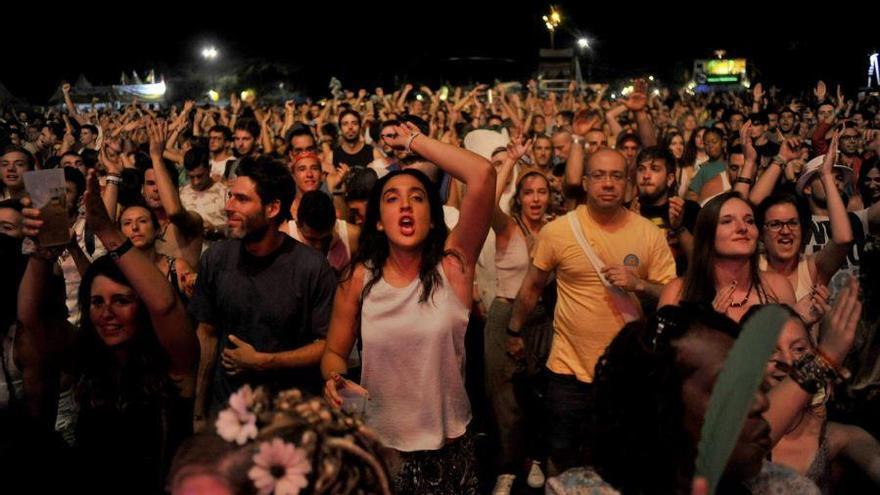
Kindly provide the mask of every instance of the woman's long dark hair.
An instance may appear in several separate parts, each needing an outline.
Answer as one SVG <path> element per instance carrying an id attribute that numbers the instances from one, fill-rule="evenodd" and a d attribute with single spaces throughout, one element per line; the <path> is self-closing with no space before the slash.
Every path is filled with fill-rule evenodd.
<path id="1" fill-rule="evenodd" d="M 365 285 L 361 294 L 361 300 L 365 299 L 372 287 L 382 278 L 385 263 L 390 255 L 390 246 L 386 234 L 377 227 L 380 220 L 381 197 L 384 188 L 392 178 L 402 175 L 408 175 L 417 179 L 427 192 L 431 219 L 431 227 L 421 249 L 421 262 L 419 277 L 422 288 L 419 302 L 426 302 L 431 296 L 435 287 L 442 285 L 442 278 L 437 266 L 445 256 L 456 254 L 446 250 L 445 245 L 448 234 L 441 202 L 437 188 L 422 172 L 412 169 L 406 169 L 388 173 L 378 181 L 371 190 L 362 227 L 357 250 L 352 257 L 351 261 L 344 271 L 340 281 L 350 280 L 356 266 L 362 263 L 370 273 L 369 281 Z"/>
<path id="2" fill-rule="evenodd" d="M 142 405 L 158 397 L 167 398 L 173 391 L 173 385 L 168 375 L 169 360 L 152 330 L 149 316 L 142 302 L 138 301 L 139 306 L 136 318 L 139 324 L 132 341 L 121 344 L 129 347 L 130 352 L 126 363 L 120 368 L 111 350 L 99 337 L 90 316 L 92 286 L 96 277 L 103 276 L 117 283 L 130 286 L 125 276 L 109 256 L 102 256 L 92 263 L 82 278 L 78 296 L 81 313 L 80 324 L 75 339 L 76 363 L 79 379 L 76 389 L 76 397 L 80 405 L 89 409 L 114 408 L 126 409 L 131 406 Z"/>
<path id="3" fill-rule="evenodd" d="M 592 465 L 604 480 L 623 493 L 671 494 L 679 491 L 681 480 L 689 480 L 693 474 L 696 447 L 685 429 L 684 418 L 685 404 L 682 397 L 682 386 L 687 377 L 696 370 L 685 367 L 679 358 L 676 341 L 696 332 L 721 332 L 734 338 L 739 334 L 739 325 L 706 305 L 683 303 L 683 306 L 664 306 L 649 323 L 638 321 L 627 324 L 612 341 L 598 361 L 593 384 L 595 410 L 593 420 Z"/>
<path id="4" fill-rule="evenodd" d="M 734 199 L 743 201 L 753 209 L 752 204 L 743 199 L 738 192 L 728 191 L 710 200 L 700 211 L 695 222 L 693 255 L 684 279 L 681 301 L 712 303 L 716 294 L 714 274 L 714 266 L 717 256 L 715 249 L 715 243 L 718 223 L 723 205 L 729 201 Z M 750 280 L 762 301 L 768 301 L 768 296 L 761 283 L 758 265 L 757 247 L 749 259 Z"/>
<path id="5" fill-rule="evenodd" d="M 705 128 L 698 127 L 692 131 L 690 138 L 686 143 L 681 161 L 683 167 L 691 167 L 695 165 L 698 153 L 697 145 L 696 144 L 697 136 L 702 129 L 705 133 Z"/>
<path id="6" fill-rule="evenodd" d="M 865 182 L 870 171 L 874 169 L 880 170 L 880 157 L 875 156 L 864 161 L 861 166 L 858 181 L 858 190 L 863 200 L 865 209 L 871 206 L 869 202 L 869 189 L 865 186 Z"/>

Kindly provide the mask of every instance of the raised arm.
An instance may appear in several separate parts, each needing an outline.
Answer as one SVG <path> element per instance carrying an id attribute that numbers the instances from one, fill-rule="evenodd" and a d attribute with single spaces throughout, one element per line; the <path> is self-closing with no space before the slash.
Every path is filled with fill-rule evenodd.
<path id="1" fill-rule="evenodd" d="M 617 137 L 622 131 L 623 129 L 618 120 L 619 115 L 627 110 L 627 106 L 622 104 L 612 108 L 605 113 L 606 123 L 608 124 L 611 136 L 610 141 L 615 141 Z"/>
<path id="2" fill-rule="evenodd" d="M 744 198 L 748 198 L 751 187 L 754 183 L 754 179 L 757 171 L 757 164 L 758 156 L 757 151 L 754 147 L 750 132 L 751 128 L 751 121 L 748 121 L 742 125 L 740 132 L 740 137 L 744 154 L 745 161 L 742 169 L 733 187 L 734 191 L 739 193 Z"/>
<path id="3" fill-rule="evenodd" d="M 62 92 L 63 96 L 68 112 L 69 116 L 81 124 L 86 123 L 87 119 L 79 114 L 70 96 L 70 92 L 71 86 L 69 83 L 64 83 L 62 86 Z"/>
<path id="4" fill-rule="evenodd" d="M 832 238 L 815 256 L 815 260 L 819 284 L 826 285 L 845 262 L 853 241 L 852 227 L 844 204 L 834 179 L 833 169 L 837 154 L 839 139 L 839 133 L 835 131 L 824 160 L 820 175 L 820 179 L 826 192 L 827 207 L 830 221 Z"/>
<path id="5" fill-rule="evenodd" d="M 150 154 L 161 203 L 171 222 L 178 226 L 187 237 L 192 237 L 202 232 L 203 226 L 201 216 L 194 212 L 189 212 L 183 207 L 177 189 L 164 164 L 163 158 L 166 130 L 165 125 L 160 123 L 149 123 L 148 128 L 150 143 Z"/>
<path id="6" fill-rule="evenodd" d="M 507 156 L 502 162 L 499 168 L 496 179 L 495 200 L 495 206 L 492 221 L 492 229 L 497 235 L 504 231 L 510 222 L 510 218 L 502 209 L 500 203 L 501 198 L 509 183 L 515 166 L 520 159 L 527 151 L 531 145 L 531 140 L 522 142 L 523 136 L 518 136 L 509 142 L 507 148 Z"/>
<path id="7" fill-rule="evenodd" d="M 799 140 L 795 138 L 782 140 L 779 155 L 773 159 L 764 172 L 756 181 L 751 190 L 748 197 L 753 204 L 759 204 L 772 194 L 784 171 L 783 168 L 792 160 L 798 158 L 797 150 L 800 144 Z"/>
<path id="8" fill-rule="evenodd" d="M 170 357 L 172 373 L 179 375 L 194 374 L 198 353 L 198 341 L 184 307 L 176 292 L 151 260 L 138 249 L 129 249 L 123 254 L 114 260 L 148 311 L 154 331 L 160 344 Z M 86 216 L 87 225 L 94 231 L 108 251 L 112 251 L 123 245 L 127 239 L 118 229 L 107 213 L 100 196 L 100 188 L 97 176 L 93 170 L 89 172 L 85 194 Z"/>
<path id="9" fill-rule="evenodd" d="M 407 149 L 423 157 L 465 184 L 467 192 L 461 203 L 461 214 L 459 222 L 452 231 L 447 241 L 447 247 L 460 253 L 464 258 L 465 266 L 474 267 L 487 234 L 493 210 L 495 183 L 495 172 L 489 161 L 472 152 L 430 138 L 419 133 L 418 128 L 410 122 L 404 126 L 395 126 L 396 137 L 392 139 L 386 138 L 386 142 L 397 149 Z"/>
<path id="10" fill-rule="evenodd" d="M 818 351 L 836 367 L 841 367 L 853 344 L 857 325 L 861 315 L 862 305 L 858 298 L 859 287 L 855 278 L 851 278 L 847 286 L 840 291 L 830 312 L 826 313 L 822 322 Z M 813 396 L 808 393 L 789 377 L 768 392 L 770 407 L 764 415 L 771 428 L 771 439 L 774 444 L 782 438 L 802 412 L 803 408 Z"/>
<path id="11" fill-rule="evenodd" d="M 59 378 L 59 363 L 62 359 L 61 353 L 66 349 L 67 323 L 63 313 L 52 314 L 45 309 L 52 306 L 53 294 L 50 294 L 49 283 L 53 270 L 53 262 L 51 257 L 31 256 L 19 286 L 17 307 L 20 330 L 16 336 L 14 352 L 16 361 L 22 368 L 24 396 L 26 406 L 29 416 L 38 420 L 41 425 L 49 431 L 54 428 L 58 399 Z M 25 215 L 25 235 L 35 235 L 37 231 L 28 228 L 29 218 Z M 29 209 L 29 211 L 39 214 L 38 210 Z"/>
<path id="12" fill-rule="evenodd" d="M 644 83 L 638 83 L 637 88 L 624 100 L 624 104 L 628 109 L 634 113 L 638 127 L 638 133 L 643 147 L 655 146 L 657 143 L 656 131 L 651 117 L 646 108 L 648 102 L 648 98 L 644 92 Z"/>

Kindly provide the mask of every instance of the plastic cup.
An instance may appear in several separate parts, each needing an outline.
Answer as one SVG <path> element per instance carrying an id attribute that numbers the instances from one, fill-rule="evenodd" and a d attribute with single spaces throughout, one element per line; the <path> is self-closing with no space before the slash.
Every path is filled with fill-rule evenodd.
<path id="1" fill-rule="evenodd" d="M 365 412 L 367 397 L 364 393 L 358 391 L 350 387 L 346 387 L 336 390 L 342 401 L 341 409 L 347 413 L 356 416 L 363 416 Z"/>
<path id="2" fill-rule="evenodd" d="M 63 246 L 69 243 L 70 235 L 67 214 L 66 185 L 63 169 L 49 169 L 47 170 L 29 171 L 24 173 L 24 181 L 25 187 L 34 207 L 40 210 L 43 224 L 37 239 L 40 247 L 48 247 Z"/>

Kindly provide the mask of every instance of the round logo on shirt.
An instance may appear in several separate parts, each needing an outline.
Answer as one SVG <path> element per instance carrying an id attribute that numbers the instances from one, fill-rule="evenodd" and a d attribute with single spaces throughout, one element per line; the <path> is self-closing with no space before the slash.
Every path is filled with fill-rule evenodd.
<path id="1" fill-rule="evenodd" d="M 640 263 L 640 261 L 638 257 L 634 254 L 629 254 L 624 258 L 623 263 L 625 266 L 634 267 L 638 267 Z"/>

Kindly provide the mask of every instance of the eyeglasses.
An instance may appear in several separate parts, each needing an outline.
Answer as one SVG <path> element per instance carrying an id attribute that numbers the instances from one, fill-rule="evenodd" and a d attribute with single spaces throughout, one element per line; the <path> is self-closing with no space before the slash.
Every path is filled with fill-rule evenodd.
<path id="1" fill-rule="evenodd" d="M 588 177 L 592 180 L 597 182 L 604 181 L 610 179 L 612 182 L 617 183 L 624 182 L 625 176 L 623 172 L 609 172 L 596 171 L 588 174 Z"/>
<path id="2" fill-rule="evenodd" d="M 773 232 L 781 232 L 782 228 L 786 226 L 790 229 L 788 230 L 791 231 L 800 230 L 800 222 L 794 219 L 784 222 L 775 220 L 766 222 L 765 227 L 769 230 Z"/>

